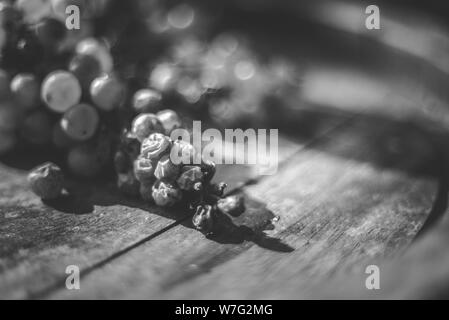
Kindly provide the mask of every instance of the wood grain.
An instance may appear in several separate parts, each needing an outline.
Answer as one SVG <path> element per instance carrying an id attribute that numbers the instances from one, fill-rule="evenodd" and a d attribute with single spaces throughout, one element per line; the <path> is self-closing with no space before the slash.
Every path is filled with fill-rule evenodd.
<path id="1" fill-rule="evenodd" d="M 398 49 L 395 42 L 385 45 L 382 33 L 366 38 L 321 27 L 310 29 L 314 23 L 303 22 L 295 33 L 291 32 L 292 24 L 285 20 L 277 29 L 267 23 L 267 32 L 259 32 L 261 45 L 275 47 L 280 51 L 288 51 L 291 57 L 308 61 L 311 67 L 306 70 L 316 80 L 316 66 L 326 71 L 313 86 L 315 95 L 310 95 L 311 82 L 307 78 L 298 97 L 294 97 L 287 116 L 280 119 L 279 127 L 288 129 L 294 136 L 293 140 L 284 139 L 280 146 L 286 161 L 276 176 L 262 177 L 255 175 L 254 167 L 243 166 L 221 167 L 216 178 L 228 181 L 232 189 L 237 188 L 246 195 L 248 206 L 246 214 L 236 220 L 222 219 L 223 231 L 208 240 L 192 228 L 186 212 L 161 210 L 121 196 L 111 185 L 73 182 L 70 186 L 71 196 L 55 202 L 43 204 L 27 190 L 24 171 L 0 166 L 0 298 L 314 298 L 318 297 L 409 298 L 447 297 L 449 257 L 446 250 L 448 226 L 447 218 L 442 221 L 447 205 L 447 180 L 448 146 L 447 79 L 446 42 L 428 36 L 430 32 L 420 32 L 418 39 L 423 39 L 435 49 L 420 55 L 404 47 Z M 365 266 L 373 263 L 381 265 L 381 291 L 369 292 L 364 288 Z M 82 270 L 81 291 L 64 290 L 65 266 L 76 263 Z M 360 111 L 364 113 L 349 127 L 314 141 Z M 408 250 L 411 241 L 422 230 L 429 230 Z M 433 121 L 420 126 L 413 125 L 413 119 L 425 119 Z M 316 104 L 307 110 L 296 109 L 307 102 Z M 268 32 L 276 40 L 267 42 Z M 270 20 L 261 15 L 263 24 Z M 335 71 L 327 65 L 338 66 Z"/>
<path id="2" fill-rule="evenodd" d="M 81 270 L 91 270 L 131 250 L 177 224 L 190 214 L 183 210 L 166 210 L 153 206 L 145 205 L 141 201 L 123 197 L 111 184 L 107 185 L 89 182 L 74 182 L 69 185 L 70 196 L 45 204 L 35 197 L 27 188 L 25 171 L 2 166 L 0 170 L 2 177 L 0 191 L 0 298 L 13 298 L 39 297 L 65 284 L 65 267 L 72 264 L 79 266 Z M 279 161 L 286 159 L 315 137 L 327 132 L 346 120 L 340 117 L 330 117 L 328 121 L 320 123 L 313 132 L 308 132 L 300 139 L 292 140 L 280 137 L 279 142 Z M 220 166 L 216 179 L 227 181 L 231 189 L 235 188 L 250 180 L 254 180 L 260 174 L 255 167 L 241 166 Z"/>
<path id="3" fill-rule="evenodd" d="M 445 215 L 432 230 L 416 241 L 410 249 L 397 259 L 384 261 L 376 261 L 379 268 L 380 290 L 366 290 L 359 284 L 364 283 L 367 276 L 362 269 L 357 272 L 337 274 L 334 279 L 330 279 L 325 286 L 317 285 L 313 291 L 314 296 L 328 298 L 337 296 L 343 299 L 449 299 L 449 267 L 449 254 L 447 248 L 447 244 L 449 240 L 449 220 L 446 211 Z"/>
<path id="4" fill-rule="evenodd" d="M 267 177 L 243 189 L 249 203 L 246 213 L 236 220 L 224 219 L 221 223 L 225 226 L 219 234 L 208 239 L 192 229 L 188 222 L 174 227 L 156 238 L 84 277 L 80 291 L 59 290 L 51 298 L 214 298 L 295 298 L 316 296 L 314 289 L 317 284 L 342 271 L 359 273 L 368 262 L 395 256 L 407 247 L 424 222 L 438 193 L 438 177 L 437 155 L 425 137 L 412 128 L 405 128 L 386 121 L 382 122 L 360 117 L 351 125 L 319 139 L 291 158 L 276 175 Z"/>

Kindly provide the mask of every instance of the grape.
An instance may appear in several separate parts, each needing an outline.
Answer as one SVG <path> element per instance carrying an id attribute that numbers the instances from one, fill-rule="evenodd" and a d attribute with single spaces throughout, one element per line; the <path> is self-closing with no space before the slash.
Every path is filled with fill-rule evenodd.
<path id="1" fill-rule="evenodd" d="M 206 204 L 207 205 L 203 205 L 197 206 L 195 214 L 192 219 L 192 222 L 195 227 L 195 228 L 204 233 L 207 234 L 213 231 L 215 223 L 216 217 L 216 212 L 215 208 L 211 206 Z"/>
<path id="2" fill-rule="evenodd" d="M 91 97 L 96 106 L 101 109 L 105 111 L 110 111 L 119 106 L 123 101 L 125 97 L 125 89 L 123 84 L 118 80 L 114 77 L 108 75 L 104 75 L 97 78 L 91 83 L 90 90 Z"/>
<path id="3" fill-rule="evenodd" d="M 108 72 L 112 71 L 113 66 L 113 62 L 112 57 L 107 47 L 94 38 L 87 38 L 78 43 L 76 47 L 76 54 L 83 54 L 90 55 L 96 58 L 100 63 L 103 72 Z"/>
<path id="4" fill-rule="evenodd" d="M 73 74 L 65 71 L 58 70 L 51 73 L 44 79 L 41 90 L 41 95 L 42 99 L 50 109 L 56 112 L 62 113 L 66 111 L 71 107 L 79 103 L 81 96 L 81 88 L 79 82 Z"/>
<path id="5" fill-rule="evenodd" d="M 240 195 L 232 195 L 217 201 L 217 208 L 223 213 L 228 214 L 234 217 L 238 217 L 239 216 L 245 211 L 244 198 Z"/>
<path id="6" fill-rule="evenodd" d="M 61 120 L 61 127 L 64 133 L 66 133 L 69 138 L 79 141 L 84 141 L 92 137 L 95 133 L 98 127 L 99 121 L 99 116 L 95 108 L 87 104 L 79 104 L 69 109 L 63 116 Z"/>
<path id="7" fill-rule="evenodd" d="M 56 198 L 61 195 L 63 189 L 64 183 L 64 176 L 61 169 L 56 165 L 52 163 L 48 162 L 33 169 L 29 174 L 27 178 L 31 189 L 36 195 L 43 199 L 52 199 Z"/>
<path id="8" fill-rule="evenodd" d="M 92 82 L 101 72 L 101 66 L 99 62 L 95 57 L 88 55 L 77 55 L 72 58 L 69 64 L 68 69 L 76 76 L 79 81 L 81 85 L 83 90 L 89 90 L 90 86 Z"/>
<path id="9" fill-rule="evenodd" d="M 158 206 L 167 207 L 172 206 L 178 202 L 182 199 L 182 193 L 180 189 L 176 186 L 161 180 L 155 182 L 152 188 L 152 196 L 155 202 Z"/>
<path id="10" fill-rule="evenodd" d="M 181 120 L 176 112 L 172 110 L 166 109 L 168 110 L 163 110 L 157 113 L 156 115 L 159 120 L 164 128 L 165 132 L 166 135 L 170 135 L 170 134 L 173 130 L 181 127 Z"/>
<path id="11" fill-rule="evenodd" d="M 163 92 L 169 91 L 169 90 L 173 89 L 179 77 L 179 71 L 177 67 L 172 64 L 168 63 L 160 63 L 153 69 L 150 75 L 149 81 L 151 86 Z"/>
<path id="12" fill-rule="evenodd" d="M 132 105 L 135 111 L 139 113 L 148 113 L 155 112 L 160 107 L 162 96 L 158 91 L 151 89 L 141 89 L 134 94 L 133 99 Z"/>
<path id="13" fill-rule="evenodd" d="M 18 105 L 24 109 L 31 109 L 39 105 L 40 101 L 40 84 L 34 75 L 26 73 L 22 73 L 15 76 L 11 82 L 10 88 Z"/>
<path id="14" fill-rule="evenodd" d="M 151 160 L 143 158 L 144 157 L 140 157 L 134 161 L 133 166 L 134 174 L 137 180 L 141 182 L 142 183 L 150 181 L 155 180 L 154 175 L 154 171 L 155 169 L 153 165 Z"/>
<path id="15" fill-rule="evenodd" d="M 194 9 L 188 4 L 181 4 L 171 9 L 168 13 L 167 19 L 169 24 L 173 27 L 179 29 L 184 29 L 190 26 L 193 22 L 194 21 L 195 13 Z"/>
<path id="16" fill-rule="evenodd" d="M 180 176 L 178 177 L 177 182 L 178 186 L 183 190 L 191 191 L 194 190 L 195 183 L 202 182 L 204 174 L 202 172 L 200 167 L 196 166 L 185 166 L 182 168 L 182 172 Z"/>
<path id="17" fill-rule="evenodd" d="M 141 147 L 141 156 L 147 159 L 154 161 L 158 161 L 163 154 L 170 151 L 171 145 L 170 138 L 160 133 L 153 133 L 147 138 L 143 140 Z"/>
<path id="18" fill-rule="evenodd" d="M 179 173 L 181 168 L 180 165 L 176 165 L 171 162 L 169 155 L 165 155 L 161 157 L 161 158 L 158 162 L 155 169 L 154 170 L 154 175 L 157 179 L 162 180 L 171 181 L 175 180 Z"/>
<path id="19" fill-rule="evenodd" d="M 64 38 L 66 34 L 66 26 L 60 21 L 54 18 L 44 18 L 35 26 L 35 30 L 37 37 L 42 44 L 47 48 L 55 48 L 57 44 L 59 44 Z"/>
<path id="20" fill-rule="evenodd" d="M 137 139 L 141 142 L 148 137 L 153 133 L 158 132 L 164 132 L 162 125 L 155 115 L 150 113 L 141 114 L 134 119 L 131 126 L 131 132 L 135 135 Z"/>

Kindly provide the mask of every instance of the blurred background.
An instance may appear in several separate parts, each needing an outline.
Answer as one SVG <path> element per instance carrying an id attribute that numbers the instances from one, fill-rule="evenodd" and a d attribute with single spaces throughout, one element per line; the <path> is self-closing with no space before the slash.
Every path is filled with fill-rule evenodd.
<path id="1" fill-rule="evenodd" d="M 365 26 L 365 8 L 371 3 L 367 1 L 250 1 L 186 1 L 149 1 L 131 2 L 126 6 L 135 6 L 142 18 L 129 21 L 117 19 L 125 35 L 116 44 L 116 53 L 122 53 L 125 61 L 145 65 L 135 68 L 144 72 L 142 81 L 147 81 L 147 69 L 151 86 L 164 90 L 173 90 L 196 109 L 203 89 L 224 89 L 227 99 L 211 99 L 207 108 L 209 116 L 220 124 L 249 124 L 255 126 L 270 124 L 277 120 L 285 126 L 284 120 L 293 119 L 290 113 L 296 109 L 314 106 L 314 110 L 330 108 L 334 111 L 377 113 L 400 118 L 424 118 L 446 123 L 447 75 L 449 68 L 448 52 L 449 48 L 445 7 L 443 1 L 420 2 L 416 1 L 379 1 L 381 30 L 367 30 Z M 120 39 L 120 35 L 110 35 L 118 31 L 100 30 L 110 38 Z M 176 83 L 170 80 L 170 76 L 177 78 Z M 100 23 L 105 27 L 115 23 Z"/>
<path id="2" fill-rule="evenodd" d="M 447 11 L 443 1 L 378 1 L 374 4 L 380 8 L 380 30 L 369 30 L 365 27 L 367 1 L 274 1 L 264 0 L 218 1 L 101 0 L 95 1 L 69 0 L 33 1 L 63 22 L 67 16 L 62 8 L 74 3 L 81 8 L 81 29 L 69 31 L 55 53 L 45 56 L 45 64 L 38 67 L 24 61 L 23 55 L 17 53 L 17 48 L 3 48 L 1 66 L 12 76 L 20 72 L 34 72 L 41 78 L 53 70 L 67 68 L 76 46 L 82 40 L 91 37 L 101 39 L 113 56 L 114 74 L 127 85 L 127 101 L 116 113 L 101 114 L 101 124 L 115 133 L 128 126 L 137 111 L 131 107 L 133 94 L 141 88 L 152 88 L 162 93 L 163 105 L 195 119 L 206 120 L 215 127 L 243 127 L 278 128 L 284 133 L 300 138 L 308 138 L 328 120 L 362 114 L 373 118 L 371 123 L 391 121 L 391 125 L 418 123 L 426 130 L 436 131 L 443 136 L 449 123 L 447 77 L 449 71 Z M 8 154 L 11 150 L 50 147 L 65 151 L 72 144 L 61 143 L 57 127 L 51 130 L 33 125 L 36 121 L 24 119 L 18 125 L 18 138 L 2 139 L 1 154 Z M 33 117 L 45 120 L 51 125 L 58 120 L 52 113 Z M 10 4 L 16 1 L 3 1 Z"/>

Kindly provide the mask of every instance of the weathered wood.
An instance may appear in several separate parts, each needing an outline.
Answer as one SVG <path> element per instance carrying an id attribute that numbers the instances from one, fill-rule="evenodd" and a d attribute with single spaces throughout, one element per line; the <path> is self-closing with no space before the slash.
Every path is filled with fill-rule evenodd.
<path id="1" fill-rule="evenodd" d="M 181 210 L 163 210 L 154 206 L 145 205 L 141 201 L 125 198 L 111 185 L 105 186 L 101 184 L 83 183 L 73 183 L 70 187 L 72 196 L 45 204 L 38 199 L 27 189 L 26 172 L 21 170 L 14 170 L 3 166 L 0 170 L 2 177 L 0 191 L 0 298 L 14 298 L 37 297 L 53 289 L 64 284 L 66 266 L 73 264 L 78 265 L 82 271 L 93 269 L 147 241 L 180 222 L 190 213 Z M 325 133 L 344 121 L 342 117 L 331 117 L 300 141 L 293 141 L 280 137 L 279 144 L 279 161 L 286 159 L 314 137 Z M 255 179 L 259 174 L 254 166 L 220 166 L 217 173 L 217 180 L 221 179 L 228 182 L 231 189 L 240 186 L 246 181 Z"/>
<path id="2" fill-rule="evenodd" d="M 139 202 L 125 199 L 113 188 L 83 185 L 75 186 L 72 199 L 64 199 L 46 206 L 27 189 L 24 173 L 20 172 L 14 178 L 14 185 L 9 178 L 8 185 L 1 188 L 0 243 L 0 294 L 2 298 L 23 298 L 50 285 L 65 273 L 66 266 L 75 263 L 84 268 L 91 266 L 115 253 L 128 247 L 138 241 L 149 237 L 156 232 L 172 224 L 175 218 L 175 212 L 166 212 L 146 206 Z"/>
<path id="3" fill-rule="evenodd" d="M 44 205 L 25 189 L 24 172 L 0 168 L 0 298 L 47 297 L 125 297 L 250 298 L 351 297 L 415 297 L 433 297 L 446 290 L 448 256 L 444 247 L 447 240 L 447 223 L 439 227 L 434 234 L 426 235 L 408 252 L 395 263 L 382 264 L 382 291 L 367 293 L 364 287 L 364 266 L 400 254 L 423 224 L 429 210 L 434 221 L 444 213 L 446 190 L 435 178 L 441 176 L 433 139 L 427 140 L 421 131 L 410 125 L 380 117 L 371 117 L 336 135 L 310 146 L 306 152 L 298 154 L 275 176 L 262 179 L 244 188 L 249 204 L 248 213 L 234 221 L 222 221 L 228 226 L 221 235 L 208 240 L 192 229 L 184 212 L 166 212 L 122 197 L 110 186 L 73 184 L 73 196 L 62 201 Z M 345 85 L 334 87 L 343 74 L 326 68 L 335 78 L 323 73 L 324 85 L 315 87 L 315 96 L 305 95 L 297 98 L 352 112 L 379 113 L 401 119 L 405 117 L 430 118 L 439 123 L 449 123 L 447 113 L 447 73 L 424 56 L 423 62 L 406 50 L 389 52 L 381 45 L 361 45 L 357 37 L 327 31 L 313 32 L 308 27 L 286 40 L 300 50 L 288 50 L 294 58 L 300 57 L 299 51 L 310 50 L 305 46 L 298 47 L 296 42 L 315 43 L 313 58 L 321 64 L 325 60 L 349 61 L 356 60 L 368 65 L 369 79 L 366 74 L 345 79 Z M 318 134 L 331 123 L 326 117 L 327 109 L 321 109 L 322 113 L 306 112 L 282 125 L 301 130 L 302 142 L 285 147 L 289 154 Z M 252 167 L 224 168 L 217 174 L 235 188 L 254 178 Z M 65 266 L 69 264 L 78 264 L 83 272 L 80 292 L 52 291 L 63 288 Z M 432 41 L 433 55 L 441 59 L 447 50 L 443 41 Z M 447 146 L 447 133 L 436 139 L 442 148 Z M 274 46 L 263 31 L 261 43 Z M 289 35 L 291 24 L 285 24 L 282 34 Z M 423 82 L 434 91 L 426 97 Z M 389 81 L 376 75 L 390 74 Z M 262 229 L 275 228 L 264 236 Z M 385 40 L 381 32 L 372 37 Z M 381 52 L 375 60 L 371 52 Z M 345 101 L 335 101 L 340 97 L 346 97 Z M 377 80 L 385 85 L 379 89 Z M 310 82 L 305 82 L 306 88 L 310 89 Z"/>
<path id="4" fill-rule="evenodd" d="M 326 298 L 338 296 L 343 299 L 449 299 L 449 253 L 447 249 L 447 244 L 449 240 L 449 219 L 445 211 L 445 218 L 438 222 L 437 226 L 416 241 L 404 255 L 398 258 L 385 261 L 375 261 L 379 267 L 380 283 L 380 290 L 366 290 L 363 285 L 367 276 L 362 268 L 348 272 L 338 274 L 327 282 L 326 286 L 316 285 L 313 291 L 313 296 Z"/>
<path id="5" fill-rule="evenodd" d="M 208 239 L 192 229 L 188 221 L 171 229 L 127 254 L 83 277 L 80 291 L 59 290 L 52 298 L 248 298 L 295 298 L 312 296 L 314 285 L 347 268 L 361 268 L 374 259 L 391 257 L 405 248 L 425 221 L 437 193 L 438 184 L 435 178 L 438 174 L 437 155 L 423 135 L 412 127 L 406 127 L 387 121 L 360 118 L 353 125 L 321 138 L 291 158 L 278 174 L 264 178 L 259 183 L 243 188 L 249 204 L 247 212 L 237 220 L 222 220 L 226 227 L 217 235 Z"/>

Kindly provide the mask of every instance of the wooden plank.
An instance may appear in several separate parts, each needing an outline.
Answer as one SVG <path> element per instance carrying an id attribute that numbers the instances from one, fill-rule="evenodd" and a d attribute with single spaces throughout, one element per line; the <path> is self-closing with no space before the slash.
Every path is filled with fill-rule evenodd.
<path id="1" fill-rule="evenodd" d="M 405 254 L 396 259 L 385 261 L 374 260 L 349 272 L 337 274 L 334 279 L 328 282 L 324 290 L 320 285 L 316 285 L 312 292 L 314 297 L 327 297 L 337 296 L 344 299 L 449 299 L 449 253 L 447 249 L 447 244 L 449 240 L 449 224 L 448 213 L 445 211 L 445 216 L 432 231 L 427 233 L 416 241 Z M 379 268 L 380 289 L 376 290 L 366 290 L 364 284 L 368 275 L 364 272 L 367 264 L 376 264 Z"/>
<path id="2" fill-rule="evenodd" d="M 49 204 L 44 204 L 31 193 L 27 188 L 25 171 L 2 166 L 0 170 L 1 180 L 0 191 L 0 298 L 15 298 L 38 297 L 64 284 L 66 266 L 74 264 L 85 270 L 93 269 L 147 241 L 175 225 L 186 217 L 186 212 L 171 210 L 167 211 L 153 206 L 148 206 L 138 201 L 126 198 L 119 194 L 112 184 L 106 186 L 99 184 L 73 182 L 71 186 L 71 197 Z M 280 137 L 279 144 L 279 161 L 286 159 L 314 137 L 325 133 L 344 121 L 344 118 L 332 116 L 315 128 L 314 132 L 308 132 L 298 141 Z M 221 166 L 217 173 L 217 180 L 226 180 L 234 188 L 242 185 L 246 181 L 255 179 L 259 173 L 254 167 L 240 166 Z"/>
<path id="3" fill-rule="evenodd" d="M 220 235 L 207 239 L 193 229 L 187 221 L 97 270 L 82 275 L 81 290 L 71 291 L 62 289 L 52 294 L 51 298 L 233 298 L 294 298 L 311 296 L 308 289 L 342 269 L 362 265 L 375 258 L 391 257 L 406 247 L 425 221 L 437 193 L 438 156 L 425 136 L 411 125 L 360 117 L 354 124 L 322 138 L 290 158 L 277 175 L 267 177 L 243 189 L 248 201 L 248 211 L 238 219 L 221 221 L 225 225 Z"/>
<path id="4" fill-rule="evenodd" d="M 7 184 L 3 183 L 1 188 L 0 227 L 0 297 L 5 298 L 23 298 L 37 290 L 41 290 L 65 273 L 65 268 L 75 261 L 82 267 L 87 267 L 135 243 L 172 224 L 176 216 L 176 212 L 165 212 L 122 197 L 112 186 L 104 187 L 83 184 L 74 187 L 73 197 L 52 206 L 44 204 L 27 190 L 25 173 L 19 171 L 14 177 L 14 182 L 10 178 Z"/>

